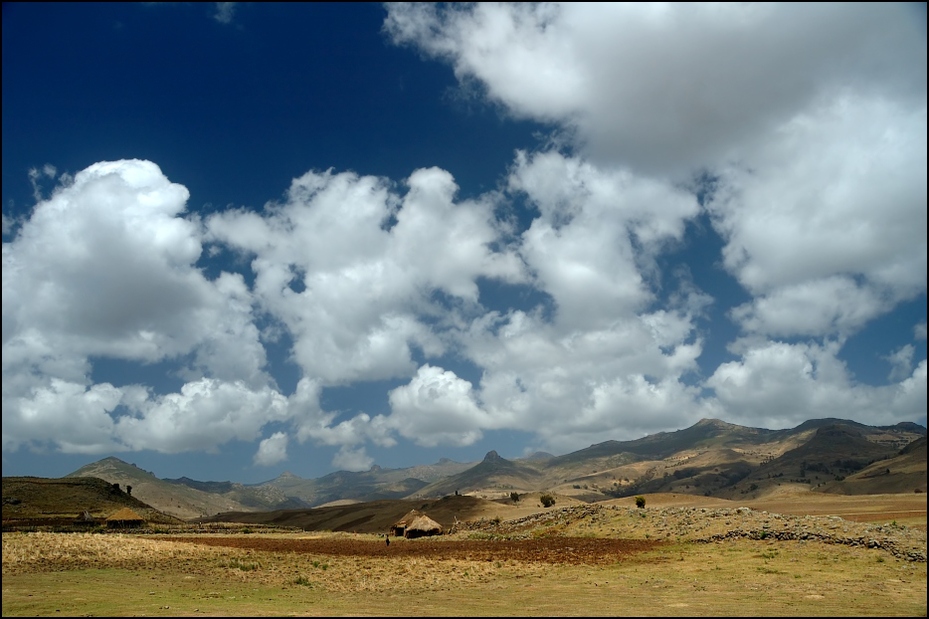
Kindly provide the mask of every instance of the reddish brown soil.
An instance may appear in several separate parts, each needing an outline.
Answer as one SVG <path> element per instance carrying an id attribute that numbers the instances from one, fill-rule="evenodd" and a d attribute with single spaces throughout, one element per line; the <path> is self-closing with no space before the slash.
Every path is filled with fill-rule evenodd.
<path id="1" fill-rule="evenodd" d="M 183 536 L 170 538 L 174 541 L 205 545 L 274 552 L 288 552 L 342 556 L 421 558 L 487 561 L 504 561 L 508 560 L 578 565 L 583 564 L 611 564 L 659 546 L 661 542 L 650 540 L 554 537 L 528 540 L 469 541 L 398 540 L 388 545 L 384 542 L 344 539 L 276 539 L 252 537 L 192 537 Z"/>

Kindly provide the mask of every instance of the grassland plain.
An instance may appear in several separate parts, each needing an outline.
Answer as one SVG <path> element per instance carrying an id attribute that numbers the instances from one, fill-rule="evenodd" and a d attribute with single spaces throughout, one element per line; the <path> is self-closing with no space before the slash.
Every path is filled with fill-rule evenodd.
<path id="1" fill-rule="evenodd" d="M 863 503 L 856 497 L 830 497 L 808 505 L 817 515 L 803 514 L 802 504 L 782 498 L 763 509 L 727 502 L 666 495 L 650 497 L 646 509 L 637 509 L 627 500 L 554 508 L 512 519 L 498 519 L 489 513 L 438 539 L 394 540 L 389 547 L 377 534 L 328 533 L 233 527 L 192 535 L 185 528 L 165 528 L 159 534 L 7 533 L 3 535 L 3 615 L 216 616 L 527 616 L 553 615 L 568 616 L 926 616 L 926 497 L 879 495 Z M 513 551 L 534 546 L 536 553 Z"/>

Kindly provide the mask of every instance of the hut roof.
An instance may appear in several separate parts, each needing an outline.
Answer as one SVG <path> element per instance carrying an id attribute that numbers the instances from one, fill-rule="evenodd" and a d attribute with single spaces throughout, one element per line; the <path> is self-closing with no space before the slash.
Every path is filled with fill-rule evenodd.
<path id="1" fill-rule="evenodd" d="M 126 506 L 107 518 L 107 521 L 144 521 L 144 518 Z"/>
<path id="2" fill-rule="evenodd" d="M 434 534 L 435 533 L 442 533 L 443 527 L 439 523 L 425 515 L 420 515 L 407 526 L 407 530 L 411 532 L 426 533 Z"/>
<path id="3" fill-rule="evenodd" d="M 407 527 L 414 521 L 419 517 L 421 517 L 423 514 L 415 509 L 413 509 L 395 523 L 394 526 L 402 526 Z"/>

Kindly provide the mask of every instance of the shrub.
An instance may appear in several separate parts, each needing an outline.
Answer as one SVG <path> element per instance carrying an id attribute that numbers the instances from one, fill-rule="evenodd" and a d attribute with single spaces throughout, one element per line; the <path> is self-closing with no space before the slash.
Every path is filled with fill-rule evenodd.
<path id="1" fill-rule="evenodd" d="M 637 508 L 644 508 L 646 505 L 646 500 L 644 496 L 639 495 L 635 497 L 635 503 Z"/>
<path id="2" fill-rule="evenodd" d="M 520 499 L 520 495 L 516 492 L 515 491 L 510 493 L 510 497 L 511 499 L 514 503 L 518 503 Z"/>
<path id="3" fill-rule="evenodd" d="M 555 499 L 549 492 L 544 494 L 540 495 L 540 501 L 543 507 L 549 507 L 555 504 Z"/>

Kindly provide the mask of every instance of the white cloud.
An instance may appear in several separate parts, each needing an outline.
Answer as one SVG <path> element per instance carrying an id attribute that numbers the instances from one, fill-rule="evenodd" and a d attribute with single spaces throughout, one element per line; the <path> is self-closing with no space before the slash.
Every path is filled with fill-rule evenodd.
<path id="1" fill-rule="evenodd" d="M 231 23 L 234 17 L 235 10 L 238 3 L 234 2 L 216 2 L 215 5 L 216 11 L 213 18 L 218 22 L 223 24 L 227 24 Z"/>
<path id="2" fill-rule="evenodd" d="M 374 463 L 374 459 L 367 455 L 365 448 L 351 448 L 343 446 L 334 457 L 332 462 L 333 466 L 340 470 L 355 471 L 364 471 L 369 469 Z"/>
<path id="3" fill-rule="evenodd" d="M 261 441 L 253 460 L 254 464 L 261 466 L 271 466 L 279 463 L 287 459 L 287 453 L 288 437 L 286 433 L 282 432 L 276 432 L 269 437 Z"/>
<path id="4" fill-rule="evenodd" d="M 715 391 L 720 413 L 727 421 L 770 428 L 793 427 L 808 419 L 832 417 L 857 420 L 875 425 L 893 424 L 902 421 L 918 419 L 926 412 L 926 361 L 922 361 L 910 375 L 898 383 L 880 387 L 874 387 L 853 383 L 843 362 L 835 358 L 839 348 L 837 343 L 815 344 L 789 344 L 778 342 L 761 342 L 747 347 L 740 361 L 721 364 L 706 384 Z"/>
<path id="5" fill-rule="evenodd" d="M 4 243 L 3 345 L 24 346 L 55 351 L 55 356 L 110 356 L 149 362 L 190 352 L 200 342 L 224 337 L 215 325 L 237 319 L 228 304 L 247 316 L 249 309 L 233 297 L 244 295 L 240 276 L 227 276 L 215 287 L 194 266 L 202 251 L 196 222 L 182 218 L 188 193 L 184 187 L 169 182 L 154 163 L 134 160 L 94 164 L 76 175 L 73 184 L 58 189 L 50 199 L 39 203 L 12 243 Z M 244 357 L 246 365 L 238 370 L 253 375 L 265 360 L 257 350 L 258 357 Z M 20 363 L 35 363 L 37 359 L 16 359 Z"/>
<path id="6" fill-rule="evenodd" d="M 463 446 L 471 444 L 483 437 L 480 429 L 494 426 L 494 421 L 480 407 L 474 396 L 471 383 L 458 377 L 452 372 L 439 367 L 423 365 L 409 384 L 393 389 L 389 395 L 391 409 L 390 424 L 400 434 L 423 446 L 434 446 L 440 444 Z"/>
<path id="7" fill-rule="evenodd" d="M 825 334 L 853 332 L 872 318 L 891 309 L 898 302 L 926 292 L 926 107 L 905 108 L 887 101 L 848 98 L 807 112 L 784 126 L 765 147 L 752 155 L 753 169 L 735 166 L 723 172 L 720 189 L 710 207 L 715 223 L 728 242 L 724 250 L 724 264 L 748 290 L 757 295 L 751 306 L 736 313 L 747 330 L 776 334 Z"/>
<path id="8" fill-rule="evenodd" d="M 21 442 L 33 442 L 40 445 L 55 444 L 62 452 L 90 454 L 124 450 L 123 446 L 114 438 L 114 422 L 110 414 L 121 401 L 122 391 L 109 384 L 88 386 L 55 378 L 31 381 L 31 393 L 8 394 L 6 376 L 4 376 L 3 411 L 3 451 L 16 450 Z"/>
<path id="9" fill-rule="evenodd" d="M 839 357 L 843 343 L 875 318 L 926 291 L 926 53 L 924 20 L 906 5 L 676 4 L 409 4 L 388 4 L 388 36 L 450 63 L 463 86 L 519 117 L 546 122 L 565 151 L 518 152 L 499 190 L 464 201 L 450 172 L 433 167 L 414 170 L 403 182 L 348 172 L 312 171 L 294 179 L 283 200 L 260 211 L 226 210 L 202 220 L 186 212 L 187 189 L 168 180 L 154 162 L 131 160 L 96 163 L 72 177 L 47 164 L 28 171 L 38 205 L 22 222 L 3 215 L 3 280 L 3 449 L 51 445 L 67 452 L 212 450 L 230 440 L 258 441 L 268 424 L 292 426 L 260 441 L 253 462 L 266 466 L 285 460 L 290 438 L 339 448 L 333 464 L 354 471 L 370 467 L 367 442 L 391 448 L 402 437 L 421 445 L 469 445 L 496 428 L 521 430 L 556 452 L 688 425 L 705 415 L 778 428 L 825 415 L 888 423 L 926 415 L 926 364 L 909 344 L 892 352 L 889 386 L 856 385 Z M 701 384 L 702 322 L 711 299 L 683 276 L 672 291 L 662 260 L 685 239 L 685 227 L 702 213 L 692 189 L 692 174 L 703 173 L 714 185 L 703 208 L 726 244 L 719 260 L 751 297 L 729 313 L 744 335 L 728 347 L 739 359 L 715 368 Z M 176 393 L 155 393 L 149 385 L 93 384 L 94 362 L 101 357 L 132 363 L 177 363 L 184 386 Z M 325 411 L 319 402 L 325 388 L 388 379 L 408 381 L 389 393 L 390 411 Z M 262 338 L 289 337 L 301 375 L 294 394 L 280 394 L 268 372 Z M 478 283 L 485 278 L 530 288 L 546 301 L 535 308 L 487 310 Z M 230 251 L 250 260 L 255 285 L 236 272 L 208 279 L 198 267 L 205 245 L 210 259 Z M 502 220 L 500 210 L 524 202 L 538 214 L 518 231 Z M 474 364 L 481 378 L 473 383 L 440 366 L 456 355 Z M 236 3 L 216 3 L 216 21 L 231 23 Z M 914 328 L 915 339 L 926 340 L 925 320 Z"/>
<path id="10" fill-rule="evenodd" d="M 889 299 L 881 297 L 878 290 L 868 286 L 859 286 L 852 277 L 832 276 L 817 280 L 810 280 L 787 286 L 774 288 L 768 295 L 757 297 L 754 301 L 734 308 L 730 313 L 746 332 L 763 333 L 775 336 L 814 335 L 837 333 L 846 335 L 857 330 L 871 320 L 892 308 L 892 304 Z"/>
<path id="11" fill-rule="evenodd" d="M 32 186 L 34 199 L 38 202 L 43 199 L 43 193 L 39 182 L 43 177 L 54 180 L 58 171 L 52 164 L 45 164 L 41 170 L 34 167 L 29 169 L 28 174 L 30 182 Z"/>
<path id="12" fill-rule="evenodd" d="M 888 381 L 897 382 L 902 381 L 910 376 L 913 368 L 913 361 L 915 349 L 912 345 L 904 345 L 884 358 L 891 364 L 892 369 L 888 377 Z"/>
<path id="13" fill-rule="evenodd" d="M 127 448 L 172 451 L 215 447 L 231 437 L 252 437 L 262 422 L 275 414 L 262 411 L 247 429 L 231 427 L 212 433 L 207 429 L 216 413 L 204 400 L 204 391 L 217 398 L 228 392 L 271 395 L 264 354 L 252 317 L 251 296 L 241 275 L 225 273 L 209 282 L 195 265 L 202 251 L 198 220 L 183 217 L 188 190 L 167 180 L 154 163 L 136 160 L 95 163 L 57 187 L 48 200 L 40 201 L 11 242 L 3 244 L 3 399 L 4 445 L 10 448 L 41 439 L 27 428 L 37 418 L 56 430 L 46 431 L 48 439 L 69 451 L 96 452 Z M 122 397 L 131 391 L 130 386 L 91 385 L 93 358 L 104 357 L 142 364 L 184 357 L 190 357 L 190 365 L 180 371 L 190 382 L 180 394 L 170 394 L 157 399 L 135 397 L 137 417 L 113 419 Z M 74 431 L 74 419 L 82 419 L 83 431 Z M 171 421 L 162 424 L 162 417 L 173 407 Z M 105 403 L 97 396 L 103 388 L 110 396 Z"/>
<path id="14" fill-rule="evenodd" d="M 510 190 L 525 193 L 541 214 L 523 234 L 520 253 L 535 276 L 536 286 L 552 295 L 558 307 L 557 322 L 567 328 L 598 328 L 643 309 L 653 300 L 654 292 L 645 279 L 654 269 L 653 260 L 668 243 L 682 239 L 686 220 L 697 215 L 698 208 L 695 196 L 663 182 L 637 176 L 624 169 L 605 169 L 551 151 L 530 156 L 519 152 L 509 178 Z"/>
<path id="15" fill-rule="evenodd" d="M 483 3 L 455 6 L 390 3 L 385 28 L 396 43 L 409 44 L 452 65 L 459 80 L 480 82 L 486 95 L 516 115 L 551 122 L 565 130 L 588 161 L 574 166 L 605 175 L 604 161 L 621 164 L 639 175 L 684 179 L 692 173 L 707 171 L 719 180 L 710 208 L 716 228 L 726 238 L 725 265 L 756 299 L 734 313 L 747 331 L 780 335 L 849 335 L 869 320 L 926 290 L 926 53 L 924 15 L 908 5 L 673 4 Z M 597 289 L 589 304 L 595 308 L 608 301 L 641 302 L 649 297 L 630 267 L 632 253 L 609 226 L 584 247 L 569 231 L 561 234 L 558 259 L 536 267 L 564 304 L 575 298 L 574 314 L 586 319 L 588 290 Z M 534 239 L 555 233 L 545 225 L 554 211 L 564 222 L 573 218 L 578 173 L 531 177 L 520 169 L 511 182 L 521 182 L 524 176 L 555 201 L 537 201 L 543 212 L 524 244 L 524 255 L 531 258 Z M 599 252 L 606 248 L 603 261 L 619 265 L 611 279 L 585 259 L 577 265 L 577 252 Z M 853 312 L 826 295 L 839 287 L 841 298 L 861 304 Z M 532 165 L 542 172 L 544 160 L 540 155 Z M 797 299 L 810 313 L 797 311 Z"/>
<path id="16" fill-rule="evenodd" d="M 153 397 L 132 407 L 132 414 L 119 417 L 116 422 L 116 434 L 128 446 L 135 450 L 153 449 L 166 453 L 177 453 L 196 450 L 212 451 L 218 446 L 232 440 L 253 441 L 258 438 L 262 427 L 268 422 L 287 420 L 287 399 L 268 386 L 254 391 L 242 382 L 226 382 L 210 379 L 202 379 L 184 385 L 180 392 Z"/>
<path id="17" fill-rule="evenodd" d="M 683 385 L 681 377 L 697 369 L 696 360 L 703 346 L 696 338 L 691 318 L 686 313 L 668 312 L 626 317 L 602 329 L 577 330 L 565 333 L 536 314 L 514 311 L 505 316 L 492 314 L 475 321 L 463 342 L 465 354 L 484 370 L 478 394 L 485 410 L 493 417 L 493 427 L 514 428 L 538 435 L 550 449 L 567 450 L 586 446 L 594 438 L 608 432 L 611 438 L 637 438 L 642 430 L 688 425 L 701 417 L 697 405 L 698 390 Z"/>
<path id="18" fill-rule="evenodd" d="M 621 161 L 643 171 L 676 173 L 725 160 L 734 148 L 746 143 L 763 142 L 765 134 L 826 93 L 843 88 L 891 90 L 905 97 L 924 98 L 926 86 L 925 30 L 916 11 L 904 5 L 768 4 L 723 5 L 712 3 L 662 4 L 622 3 L 480 3 L 440 8 L 422 3 L 389 3 L 385 29 L 396 43 L 410 44 L 451 64 L 460 82 L 479 81 L 489 99 L 505 106 L 514 115 L 555 123 L 571 130 L 591 155 Z"/>
<path id="19" fill-rule="evenodd" d="M 242 211 L 231 211 L 212 216 L 206 223 L 213 239 L 255 256 L 251 264 L 256 273 L 255 292 L 262 307 L 284 324 L 295 340 L 293 354 L 305 375 L 326 385 L 409 376 L 415 371 L 414 348 L 429 356 L 441 355 L 446 346 L 440 332 L 457 319 L 458 309 L 440 304 L 432 295 L 441 291 L 465 309 L 478 303 L 477 277 L 488 277 L 517 282 L 522 276 L 520 260 L 510 251 L 492 251 L 502 234 L 489 200 L 454 203 L 457 187 L 448 173 L 434 168 L 415 171 L 408 180 L 408 190 L 403 197 L 394 194 L 387 180 L 348 173 L 308 173 L 293 182 L 284 205 L 267 205 L 265 217 Z"/>
<path id="20" fill-rule="evenodd" d="M 364 412 L 333 425 L 338 413 L 323 411 L 320 406 L 319 399 L 322 387 L 318 381 L 305 377 L 298 382 L 296 390 L 288 399 L 288 415 L 296 430 L 296 438 L 301 444 L 309 440 L 326 445 L 340 445 L 348 449 L 355 448 L 367 440 L 384 447 L 393 447 L 397 442 L 391 435 L 391 430 L 387 425 L 385 417 L 378 415 L 373 418 Z"/>

